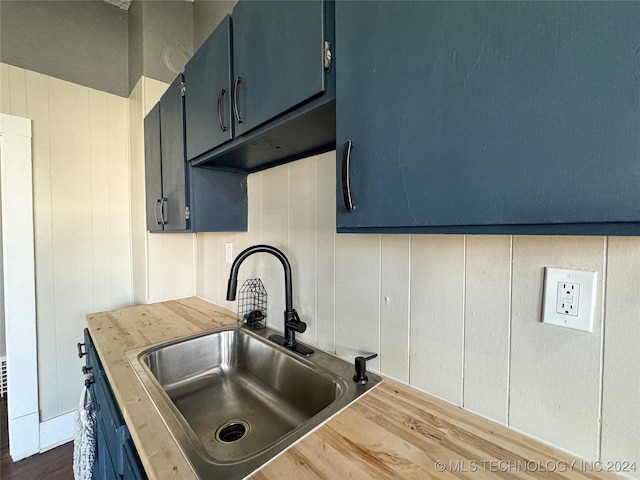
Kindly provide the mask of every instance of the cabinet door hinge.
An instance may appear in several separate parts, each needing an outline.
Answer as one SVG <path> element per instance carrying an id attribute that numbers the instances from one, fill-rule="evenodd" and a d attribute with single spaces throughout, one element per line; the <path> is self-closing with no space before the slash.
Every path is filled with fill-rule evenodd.
<path id="1" fill-rule="evenodd" d="M 186 206 L 185 209 L 185 219 L 188 220 L 190 219 L 190 210 L 189 206 Z"/>
<path id="2" fill-rule="evenodd" d="M 324 42 L 323 55 L 324 67 L 325 73 L 328 73 L 331 69 L 332 57 L 331 48 L 331 44 L 327 41 Z"/>
<path id="3" fill-rule="evenodd" d="M 184 97 L 185 95 L 186 90 L 186 86 L 183 80 L 180 85 L 181 91 L 181 96 Z"/>

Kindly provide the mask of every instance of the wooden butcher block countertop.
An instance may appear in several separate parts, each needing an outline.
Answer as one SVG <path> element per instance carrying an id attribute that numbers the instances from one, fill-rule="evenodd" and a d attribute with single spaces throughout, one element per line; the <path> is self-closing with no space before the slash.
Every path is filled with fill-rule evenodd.
<path id="1" fill-rule="evenodd" d="M 334 418 L 252 475 L 251 479 L 331 479 L 403 478 L 420 479 L 463 478 L 572 479 L 621 477 L 599 472 L 586 462 L 400 383 L 386 378 L 382 383 Z M 127 351 L 226 325 L 235 324 L 235 319 L 229 311 L 198 298 L 192 298 L 132 307 L 87 315 L 89 329 L 149 479 L 192 480 L 196 477 L 124 355 Z"/>

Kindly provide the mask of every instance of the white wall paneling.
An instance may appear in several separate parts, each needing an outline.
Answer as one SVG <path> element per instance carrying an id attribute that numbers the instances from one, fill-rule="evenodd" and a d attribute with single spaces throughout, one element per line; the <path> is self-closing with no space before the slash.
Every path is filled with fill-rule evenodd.
<path id="1" fill-rule="evenodd" d="M 293 274 L 293 300 L 295 308 L 303 321 L 307 323 L 307 331 L 297 336 L 303 341 L 317 344 L 316 297 L 316 236 L 316 199 L 315 158 L 309 158 L 302 161 L 292 163 L 289 169 L 289 195 L 290 199 L 289 218 L 289 252 L 296 252 L 290 258 Z"/>
<path id="2" fill-rule="evenodd" d="M 74 438 L 74 429 L 75 425 L 74 418 L 74 412 L 70 412 L 65 414 L 55 417 L 40 423 L 39 442 L 40 440 L 40 452 L 44 452 L 54 448 L 62 444 L 66 443 Z"/>
<path id="3" fill-rule="evenodd" d="M 219 305 L 223 305 L 223 298 L 220 297 L 219 283 L 218 278 L 224 268 L 218 266 L 219 254 L 219 249 L 218 244 L 220 235 L 213 233 L 199 233 L 197 236 L 197 263 L 196 284 L 197 286 L 196 295 Z"/>
<path id="4" fill-rule="evenodd" d="M 513 269 L 509 425 L 587 458 L 598 458 L 601 362 L 603 273 L 605 249 L 604 237 L 541 237 L 513 236 Z M 541 323 L 540 318 L 544 266 L 581 269 L 601 272 L 598 279 L 595 322 L 593 333 L 584 332 Z"/>
<path id="5" fill-rule="evenodd" d="M 262 172 L 262 242 L 280 249 L 290 260 L 294 260 L 289 251 L 289 170 L 288 166 L 284 168 L 266 170 Z M 266 254 L 260 254 L 248 258 L 244 263 L 254 263 L 258 258 L 262 265 L 262 280 L 268 293 L 268 307 L 267 320 L 273 328 L 283 331 L 283 313 L 285 309 L 284 280 L 284 274 L 282 265 L 274 256 Z M 293 272 L 294 278 L 299 274 L 297 272 Z M 239 281 L 239 287 L 243 284 Z"/>
<path id="6" fill-rule="evenodd" d="M 380 282 L 381 288 L 379 297 L 380 309 L 380 372 L 405 383 L 409 383 L 409 331 L 410 321 L 409 317 L 410 297 L 409 298 L 411 271 L 411 235 L 383 235 L 381 239 L 381 269 Z"/>
<path id="7" fill-rule="evenodd" d="M 148 234 L 148 258 L 149 266 L 148 275 L 149 295 L 148 302 L 150 303 L 193 296 L 195 292 L 195 277 L 194 258 L 195 238 L 194 234 Z"/>
<path id="8" fill-rule="evenodd" d="M 355 356 L 365 353 L 380 352 L 380 251 L 381 239 L 380 235 L 343 235 L 337 236 L 335 244 L 336 248 L 335 257 L 335 349 L 337 354 L 352 361 Z M 368 367 L 379 372 L 380 359 L 379 357 L 368 362 Z"/>
<path id="9" fill-rule="evenodd" d="M 62 421 L 76 408 L 82 385 L 81 365 L 84 361 L 78 359 L 75 344 L 81 339 L 87 313 L 130 305 L 133 301 L 131 253 L 129 148 L 129 123 L 128 100 L 44 75 L 0 63 L 2 113 L 24 115 L 32 120 L 33 136 L 33 236 L 35 249 L 38 373 L 39 397 L 35 397 L 37 414 L 35 418 L 42 423 L 54 418 Z M 52 438 L 49 434 L 48 442 L 65 441 L 69 438 Z M 52 432 L 64 435 L 65 428 L 55 428 Z"/>
<path id="10" fill-rule="evenodd" d="M 463 407 L 503 424 L 507 423 L 508 404 L 509 354 L 511 307 L 511 236 L 467 236 L 466 249 L 465 306 Z"/>
<path id="11" fill-rule="evenodd" d="M 37 346 L 39 358 L 48 361 L 39 361 L 38 368 L 40 399 L 40 413 L 45 416 L 58 414 L 58 366 L 55 360 L 57 353 L 56 323 L 57 319 L 55 306 L 56 296 L 54 277 L 54 258 L 53 239 L 51 163 L 50 154 L 50 138 L 49 77 L 31 72 L 27 72 L 26 79 L 30 99 L 29 104 L 29 115 L 33 122 L 33 156 L 34 220 L 36 271 L 36 293 L 38 340 Z"/>
<path id="12" fill-rule="evenodd" d="M 608 241 L 608 256 L 605 310 L 604 345 L 604 364 L 602 392 L 602 432 L 601 457 L 603 461 L 624 461 L 635 462 L 640 467 L 640 356 L 640 305 L 638 287 L 640 276 L 640 238 L 610 237 Z"/>
<path id="13" fill-rule="evenodd" d="M 411 262 L 411 293 L 410 384 L 457 405 L 462 405 L 463 336 L 464 328 L 464 290 L 465 248 L 463 236 L 423 236 L 413 235 L 412 239 Z"/>
<path id="14" fill-rule="evenodd" d="M 316 186 L 315 190 L 316 200 L 316 267 L 316 309 L 317 341 L 319 346 L 326 350 L 333 352 L 336 348 L 335 339 L 335 272 L 335 240 L 336 216 L 335 199 L 336 177 L 335 152 L 329 152 L 315 157 L 316 171 Z"/>

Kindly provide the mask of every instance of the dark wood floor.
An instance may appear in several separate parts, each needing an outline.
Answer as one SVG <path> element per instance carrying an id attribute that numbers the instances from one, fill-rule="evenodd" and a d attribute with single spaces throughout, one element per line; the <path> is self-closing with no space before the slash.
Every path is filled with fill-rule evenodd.
<path id="1" fill-rule="evenodd" d="M 7 413 L 6 397 L 0 399 L 0 480 L 73 480 L 73 443 L 71 442 L 59 447 L 14 463 L 9 456 L 8 445 Z"/>

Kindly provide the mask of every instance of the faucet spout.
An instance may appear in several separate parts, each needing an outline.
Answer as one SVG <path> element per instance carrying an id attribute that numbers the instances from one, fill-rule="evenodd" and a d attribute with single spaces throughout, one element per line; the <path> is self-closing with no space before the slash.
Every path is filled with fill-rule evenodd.
<path id="1" fill-rule="evenodd" d="M 297 313 L 293 307 L 292 292 L 292 275 L 290 262 L 283 252 L 273 246 L 265 245 L 255 245 L 244 250 L 238 255 L 232 264 L 229 277 L 226 297 L 228 301 L 234 301 L 236 298 L 238 272 L 241 265 L 248 257 L 256 253 L 268 253 L 274 256 L 279 260 L 283 267 L 284 272 L 285 294 L 284 328 L 285 336 L 273 335 L 269 338 L 283 346 L 304 355 L 309 355 L 313 353 L 312 350 L 298 343 L 295 338 L 295 332 L 302 333 L 306 330 L 306 324 L 301 321 Z"/>
<path id="2" fill-rule="evenodd" d="M 290 263 L 284 253 L 274 247 L 267 245 L 255 245 L 244 250 L 237 256 L 233 263 L 231 268 L 226 297 L 228 301 L 233 301 L 236 299 L 237 285 L 237 277 L 240 266 L 249 256 L 260 252 L 272 254 L 281 262 L 284 270 L 285 294 L 285 310 L 292 310 L 292 276 Z"/>

